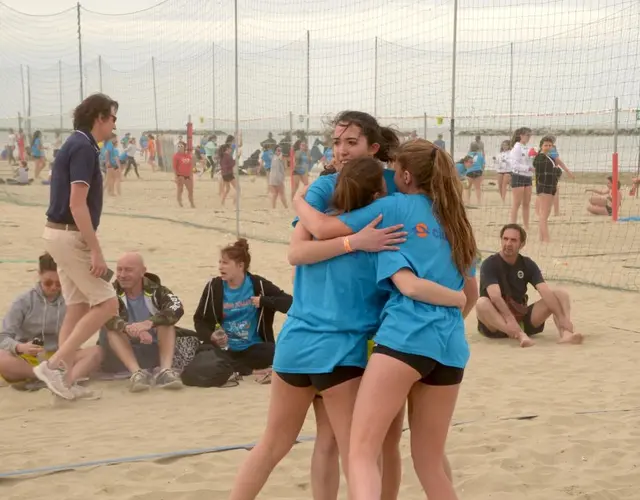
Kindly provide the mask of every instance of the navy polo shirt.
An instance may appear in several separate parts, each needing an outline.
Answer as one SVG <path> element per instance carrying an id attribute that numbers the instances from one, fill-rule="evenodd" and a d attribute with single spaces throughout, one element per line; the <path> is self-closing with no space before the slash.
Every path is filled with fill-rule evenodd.
<path id="1" fill-rule="evenodd" d="M 99 164 L 99 147 L 90 132 L 76 130 L 66 141 L 56 155 L 52 171 L 50 185 L 50 203 L 46 214 L 48 221 L 63 224 L 75 224 L 70 208 L 71 183 L 83 183 L 89 186 L 87 202 L 94 230 L 98 229 L 103 205 L 103 182 Z"/>

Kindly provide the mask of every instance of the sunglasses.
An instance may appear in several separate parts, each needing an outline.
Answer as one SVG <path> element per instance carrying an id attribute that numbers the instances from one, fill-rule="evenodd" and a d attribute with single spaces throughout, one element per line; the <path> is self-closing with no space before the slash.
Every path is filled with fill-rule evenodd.
<path id="1" fill-rule="evenodd" d="M 53 287 L 61 288 L 61 286 L 60 281 L 50 280 L 44 280 L 42 283 L 43 286 L 48 288 Z"/>

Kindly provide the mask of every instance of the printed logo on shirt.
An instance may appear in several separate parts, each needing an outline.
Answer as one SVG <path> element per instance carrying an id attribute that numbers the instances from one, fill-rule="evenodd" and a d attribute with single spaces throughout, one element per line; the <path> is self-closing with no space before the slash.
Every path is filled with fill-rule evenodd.
<path id="1" fill-rule="evenodd" d="M 415 228 L 416 235 L 420 238 L 426 238 L 430 234 L 435 237 L 442 240 L 447 240 L 446 235 L 442 229 L 438 227 L 435 227 L 431 229 L 424 223 L 418 223 Z"/>
<path id="2" fill-rule="evenodd" d="M 524 277 L 524 272 L 521 270 L 520 269 L 517 273 L 517 277 L 520 279 L 523 279 Z"/>

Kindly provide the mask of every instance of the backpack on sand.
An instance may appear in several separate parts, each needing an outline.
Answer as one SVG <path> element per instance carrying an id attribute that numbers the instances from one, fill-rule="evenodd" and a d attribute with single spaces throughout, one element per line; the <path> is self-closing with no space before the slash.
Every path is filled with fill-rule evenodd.
<path id="1" fill-rule="evenodd" d="M 220 387 L 227 386 L 230 379 L 234 374 L 233 366 L 223 351 L 212 345 L 204 345 L 200 346 L 194 358 L 184 369 L 181 375 L 183 383 L 188 386 L 203 387 Z"/>

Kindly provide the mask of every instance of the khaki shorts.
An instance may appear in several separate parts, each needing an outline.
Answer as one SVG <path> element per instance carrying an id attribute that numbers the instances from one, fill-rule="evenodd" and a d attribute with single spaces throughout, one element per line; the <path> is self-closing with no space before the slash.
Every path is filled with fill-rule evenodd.
<path id="1" fill-rule="evenodd" d="M 91 254 L 88 246 L 79 231 L 56 229 L 45 227 L 43 235 L 45 242 L 45 249 L 53 258 L 56 262 L 63 295 L 66 305 L 71 305 L 84 303 L 94 306 L 116 297 L 115 289 L 112 284 L 92 275 L 90 271 L 91 265 Z"/>

